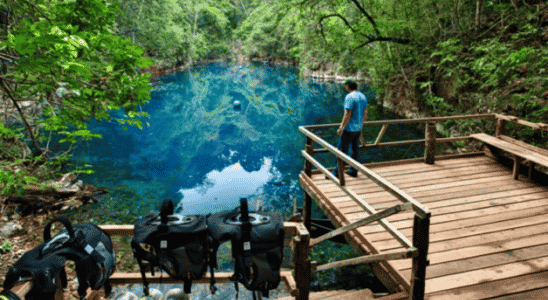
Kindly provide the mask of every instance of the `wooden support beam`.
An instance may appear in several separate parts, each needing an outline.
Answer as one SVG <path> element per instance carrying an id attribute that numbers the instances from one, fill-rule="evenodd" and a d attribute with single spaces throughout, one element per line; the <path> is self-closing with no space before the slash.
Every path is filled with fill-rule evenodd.
<path id="1" fill-rule="evenodd" d="M 318 205 L 335 226 L 342 226 L 347 225 L 350 223 L 341 212 L 334 208 L 329 201 L 314 184 L 310 178 L 305 176 L 304 172 L 299 176 L 301 185 L 315 200 Z M 391 293 L 396 293 L 402 290 L 410 291 L 410 284 L 399 272 L 389 265 L 388 262 L 370 263 L 372 270 L 375 275 L 388 290 Z M 375 254 L 379 254 L 379 251 L 361 235 L 354 230 L 346 234 L 346 239 L 356 252 L 364 255 Z"/>
<path id="2" fill-rule="evenodd" d="M 435 160 L 436 148 L 436 126 L 435 128 L 436 123 L 432 122 L 428 122 L 426 126 L 426 130 L 425 137 L 426 140 L 425 145 L 425 163 L 428 164 L 434 164 Z"/>
<path id="3" fill-rule="evenodd" d="M 519 156 L 515 155 L 513 155 L 514 160 L 513 171 L 513 175 L 512 175 L 514 180 L 518 180 L 519 178 L 519 171 L 520 165 L 523 159 Z"/>
<path id="4" fill-rule="evenodd" d="M 311 156 L 313 156 L 314 152 L 313 145 L 313 141 L 311 138 L 307 137 L 306 140 L 305 151 Z M 309 161 L 305 160 L 304 170 L 306 175 L 311 176 L 312 165 L 311 164 Z"/>
<path id="5" fill-rule="evenodd" d="M 347 232 L 356 228 L 364 226 L 368 224 L 385 218 L 403 211 L 412 210 L 413 208 L 412 203 L 403 204 L 397 205 L 355 222 L 332 231 L 321 236 L 315 239 L 311 239 L 311 246 L 332 238 L 336 236 Z"/>
<path id="6" fill-rule="evenodd" d="M 528 170 L 528 179 L 530 180 L 532 179 L 532 175 L 536 164 L 534 162 L 530 162 Z"/>
<path id="7" fill-rule="evenodd" d="M 345 176 L 344 171 L 345 169 L 343 160 L 337 157 L 337 162 L 338 176 L 340 185 L 344 186 L 345 184 Z"/>
<path id="8" fill-rule="evenodd" d="M 359 197 L 356 193 L 346 187 L 339 184 L 338 180 L 329 172 L 317 161 L 311 157 L 303 151 L 302 152 L 303 156 L 319 169 L 327 176 L 344 192 L 354 201 L 361 207 L 367 211 L 368 213 L 372 215 L 377 213 L 375 209 L 370 205 Z M 380 219 L 380 225 L 382 226 L 395 238 L 406 248 L 412 247 L 411 242 L 392 225 L 386 220 Z M 413 208 L 415 211 L 417 210 L 413 202 Z M 364 167 L 360 165 L 362 168 Z"/>
<path id="9" fill-rule="evenodd" d="M 316 267 L 314 271 L 322 271 L 339 267 L 355 265 L 362 264 L 367 264 L 377 262 L 392 260 L 397 260 L 406 259 L 414 257 L 418 255 L 418 250 L 415 248 L 410 248 L 410 249 L 403 251 L 387 253 L 365 256 L 359 257 L 331 263 L 329 263 Z"/>
<path id="10" fill-rule="evenodd" d="M 308 231 L 312 230 L 311 229 L 311 214 L 312 208 L 311 210 L 312 203 L 312 199 L 305 190 L 304 194 L 304 198 L 303 217 L 304 225 Z"/>
<path id="11" fill-rule="evenodd" d="M 380 132 L 379 131 L 379 136 L 378 134 L 376 141 L 375 139 L 374 145 L 379 145 L 379 144 L 385 133 L 387 129 L 389 124 L 383 124 L 383 125 Z"/>
<path id="12" fill-rule="evenodd" d="M 302 236 L 296 236 L 293 238 L 294 258 L 295 269 L 294 272 L 294 276 L 297 286 L 298 291 L 296 299 L 299 300 L 309 300 L 310 287 L 311 277 L 311 261 L 309 257 L 309 251 L 310 235 L 304 235 Z"/>
<path id="13" fill-rule="evenodd" d="M 506 120 L 501 118 L 497 117 L 497 121 L 496 125 L 495 134 L 496 137 L 501 137 L 499 136 L 504 135 L 506 126 Z"/>
<path id="14" fill-rule="evenodd" d="M 410 300 L 423 300 L 425 293 L 425 284 L 426 268 L 429 263 L 427 259 L 429 243 L 429 237 L 430 217 L 422 218 L 419 215 L 415 214 L 413 232 L 413 245 L 418 251 L 418 255 L 413 258 L 412 265 L 411 281 Z"/>

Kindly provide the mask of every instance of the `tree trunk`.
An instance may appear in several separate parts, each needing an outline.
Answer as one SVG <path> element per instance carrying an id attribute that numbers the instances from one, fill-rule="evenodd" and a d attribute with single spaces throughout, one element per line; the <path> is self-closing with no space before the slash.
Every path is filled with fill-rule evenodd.
<path id="1" fill-rule="evenodd" d="M 479 19 L 480 12 L 481 2 L 482 1 L 478 0 L 476 2 L 476 8 L 475 23 L 475 27 L 476 31 L 479 31 L 480 21 L 480 17 Z"/>

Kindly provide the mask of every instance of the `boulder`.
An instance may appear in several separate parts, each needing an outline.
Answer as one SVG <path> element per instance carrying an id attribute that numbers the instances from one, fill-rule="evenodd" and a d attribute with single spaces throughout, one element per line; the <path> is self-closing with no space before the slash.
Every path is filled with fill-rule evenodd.
<path id="1" fill-rule="evenodd" d="M 0 229 L 0 240 L 11 237 L 18 234 L 23 232 L 24 231 L 22 226 L 17 222 L 13 221 L 12 221 L 3 225 Z"/>

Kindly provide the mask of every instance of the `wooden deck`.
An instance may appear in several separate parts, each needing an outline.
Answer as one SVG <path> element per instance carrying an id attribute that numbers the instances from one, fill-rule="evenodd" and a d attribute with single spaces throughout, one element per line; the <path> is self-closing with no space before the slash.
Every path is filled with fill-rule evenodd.
<path id="1" fill-rule="evenodd" d="M 416 162 L 364 165 L 427 207 L 432 212 L 428 257 L 430 264 L 426 269 L 425 299 L 546 299 L 548 286 L 548 187 L 532 181 L 521 175 L 519 180 L 513 180 L 511 168 L 505 167 L 492 158 L 484 155 L 477 155 L 438 160 L 432 165 L 421 162 Z M 315 169 L 310 177 L 301 174 L 301 184 L 337 226 L 343 226 L 369 215 L 343 192 L 333 181 L 326 179 L 324 174 Z M 351 231 L 348 236 L 357 247 L 371 254 L 391 252 L 405 248 L 377 223 Z M 394 196 L 360 173 L 358 178 L 346 177 L 346 186 L 379 211 L 401 203 Z M 411 278 L 411 259 L 383 262 L 382 266 L 402 288 L 407 289 Z M 386 219 L 408 238 L 412 240 L 414 212 L 404 212 Z"/>

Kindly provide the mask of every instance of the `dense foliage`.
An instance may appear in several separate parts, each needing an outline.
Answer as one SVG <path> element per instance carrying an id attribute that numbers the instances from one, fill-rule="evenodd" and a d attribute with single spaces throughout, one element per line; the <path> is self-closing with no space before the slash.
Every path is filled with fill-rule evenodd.
<path id="1" fill-rule="evenodd" d="M 8 165 L 2 172 L 1 188 L 3 194 L 9 194 L 31 179 L 23 177 L 22 166 L 54 161 L 63 162 L 66 158 L 50 151 L 52 135 L 61 136 L 60 141 L 74 143 L 101 136 L 87 130 L 87 123 L 91 120 L 116 120 L 122 124 L 141 126 L 140 118 L 147 115 L 136 109 L 149 98 L 150 87 L 148 75 L 142 75 L 137 69 L 150 66 L 153 60 L 141 57 L 144 51 L 141 47 L 135 46 L 128 40 L 113 34 L 112 28 L 118 8 L 101 0 L 86 1 L 36 0 L 32 1 L 9 1 L 1 7 L 3 27 L 0 33 L 0 91 L 3 121 L 2 130 L 2 146 L 8 150 L 1 153 Z M 108 112 L 122 109 L 123 113 L 115 115 Z M 26 139 L 30 142 L 31 149 L 27 148 Z"/>

